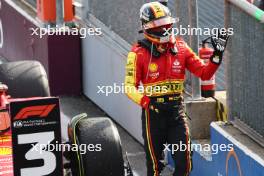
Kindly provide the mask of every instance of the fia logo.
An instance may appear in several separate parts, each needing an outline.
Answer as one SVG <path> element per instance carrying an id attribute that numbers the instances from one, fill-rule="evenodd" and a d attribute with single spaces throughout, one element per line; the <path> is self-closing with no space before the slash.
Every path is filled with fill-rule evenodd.
<path id="1" fill-rule="evenodd" d="M 23 122 L 19 120 L 20 121 L 15 121 L 13 124 L 14 128 L 19 128 L 23 127 Z"/>

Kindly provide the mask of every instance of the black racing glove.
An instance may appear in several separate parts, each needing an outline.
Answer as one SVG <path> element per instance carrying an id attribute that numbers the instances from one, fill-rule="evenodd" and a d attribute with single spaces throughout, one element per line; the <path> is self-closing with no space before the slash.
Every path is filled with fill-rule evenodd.
<path id="1" fill-rule="evenodd" d="M 225 33 L 221 32 L 223 33 L 218 32 L 218 34 L 215 34 L 217 35 L 211 37 L 211 42 L 214 49 L 214 52 L 211 58 L 210 57 L 211 62 L 216 63 L 214 64 L 220 65 L 222 61 L 223 57 L 223 54 L 225 50 L 229 36 Z"/>

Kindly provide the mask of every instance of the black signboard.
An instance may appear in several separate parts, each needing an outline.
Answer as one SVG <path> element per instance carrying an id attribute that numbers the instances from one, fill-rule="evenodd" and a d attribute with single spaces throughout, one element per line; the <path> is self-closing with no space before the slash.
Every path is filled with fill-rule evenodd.
<path id="1" fill-rule="evenodd" d="M 58 147 L 61 142 L 60 117 L 59 98 L 40 98 L 38 99 L 26 99 L 13 102 L 10 103 L 10 108 L 11 120 L 13 153 L 14 171 L 14 175 L 19 176 L 34 176 L 38 175 L 61 176 L 63 175 L 62 160 L 62 153 L 59 147 Z"/>

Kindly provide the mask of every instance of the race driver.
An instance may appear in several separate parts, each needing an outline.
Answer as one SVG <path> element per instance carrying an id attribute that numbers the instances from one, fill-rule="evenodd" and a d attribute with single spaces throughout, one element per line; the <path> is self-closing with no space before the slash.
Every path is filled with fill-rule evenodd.
<path id="1" fill-rule="evenodd" d="M 211 78 L 221 64 L 223 53 L 225 49 L 228 37 L 225 35 L 218 35 L 210 39 L 214 48 L 214 53 L 210 60 L 210 62 L 206 67 L 202 62 L 181 38 L 171 35 L 172 28 L 175 21 L 167 7 L 158 2 L 151 2 L 143 5 L 140 10 L 140 19 L 142 23 L 142 28 L 144 35 L 144 39 L 138 41 L 132 48 L 131 52 L 128 53 L 126 69 L 125 86 L 127 96 L 142 107 L 142 127 L 147 165 L 147 176 L 158 176 L 163 169 L 162 156 L 165 144 L 186 145 L 188 149 L 190 145 L 190 138 L 185 116 L 182 96 L 184 87 L 183 85 L 185 77 L 185 69 L 187 69 L 195 75 L 203 80 L 207 80 Z M 181 151 L 176 151 L 173 155 L 175 166 L 174 176 L 188 176 L 192 168 L 191 159 L 191 153 L 189 149 Z M 144 89 L 140 89 L 142 84 Z"/>

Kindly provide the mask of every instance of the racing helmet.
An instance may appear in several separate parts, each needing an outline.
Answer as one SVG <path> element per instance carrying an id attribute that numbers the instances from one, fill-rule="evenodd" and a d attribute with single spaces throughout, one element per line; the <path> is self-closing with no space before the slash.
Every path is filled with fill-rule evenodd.
<path id="1" fill-rule="evenodd" d="M 171 40 L 171 31 L 173 24 L 174 22 L 175 24 L 175 19 L 171 17 L 171 13 L 168 7 L 167 7 L 159 2 L 156 1 L 154 2 L 147 3 L 142 6 L 140 10 L 140 19 L 142 23 L 142 28 L 144 35 L 144 37 L 154 43 L 160 43 L 158 44 L 167 43 Z"/>

